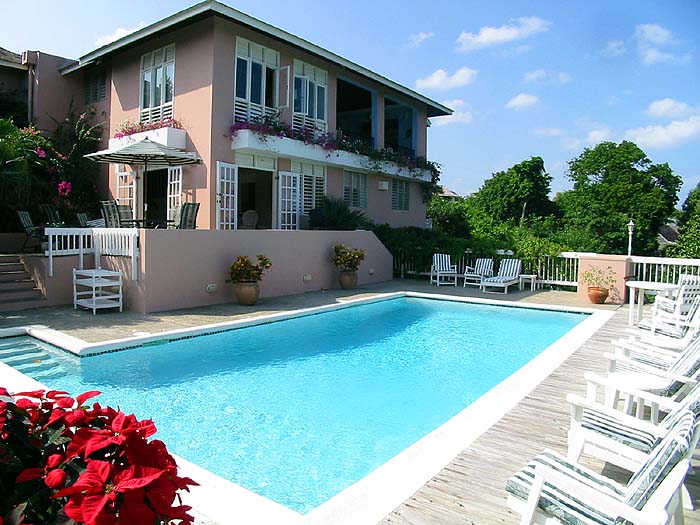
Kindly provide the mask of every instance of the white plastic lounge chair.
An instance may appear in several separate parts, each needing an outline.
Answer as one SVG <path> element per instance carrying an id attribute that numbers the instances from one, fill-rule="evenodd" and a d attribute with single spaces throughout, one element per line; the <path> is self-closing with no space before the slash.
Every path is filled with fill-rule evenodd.
<path id="1" fill-rule="evenodd" d="M 633 392 L 645 404 L 654 404 L 668 413 L 661 422 L 656 424 L 608 407 L 591 397 L 586 398 L 573 394 L 566 395 L 571 408 L 571 423 L 568 435 L 568 461 L 578 462 L 582 454 L 586 454 L 630 471 L 636 471 L 646 460 L 656 442 L 666 436 L 679 417 L 689 410 L 696 418 L 700 409 L 700 387 L 695 386 L 681 402 L 675 402 L 665 398 L 648 393 Z M 693 503 L 688 490 L 684 487 L 683 502 L 685 508 L 693 509 Z M 695 449 L 700 433 L 696 431 L 690 442 L 689 454 Z"/>
<path id="2" fill-rule="evenodd" d="M 696 337 L 700 331 L 700 297 L 695 297 L 691 303 L 690 307 L 686 314 L 675 318 L 672 322 L 668 322 L 661 319 L 643 319 L 639 324 L 637 328 L 629 328 L 625 330 L 631 337 L 636 338 L 644 342 L 661 348 L 680 349 L 687 347 Z"/>
<path id="3" fill-rule="evenodd" d="M 463 286 L 466 287 L 467 285 L 480 286 L 483 278 L 489 277 L 493 277 L 493 271 L 494 261 L 490 258 L 480 258 L 476 260 L 474 267 L 466 266 L 464 276 L 464 282 Z"/>
<path id="4" fill-rule="evenodd" d="M 438 287 L 442 284 L 450 284 L 457 287 L 457 280 L 458 274 L 456 265 L 451 265 L 450 254 L 434 254 L 430 275 L 430 283 L 435 283 Z"/>
<path id="5" fill-rule="evenodd" d="M 498 274 L 497 276 L 482 279 L 480 287 L 483 292 L 487 292 L 487 288 L 502 288 L 504 294 L 507 294 L 509 285 L 519 285 L 519 277 L 521 270 L 522 263 L 520 259 L 503 259 L 500 263 Z"/>
<path id="6" fill-rule="evenodd" d="M 609 380 L 606 395 L 606 406 L 616 407 L 623 392 L 633 389 L 645 391 L 674 399 L 678 399 L 684 395 L 696 384 L 700 370 L 700 338 L 684 351 L 679 353 L 671 361 L 664 363 L 660 363 L 638 356 L 632 357 L 618 353 L 607 353 L 603 355 L 609 360 L 607 377 Z M 626 396 L 625 411 L 629 413 L 636 400 L 631 396 Z M 638 411 L 643 409 L 643 404 L 637 403 Z"/>
<path id="7" fill-rule="evenodd" d="M 656 296 L 652 309 L 652 318 L 659 318 L 663 319 L 668 318 L 672 322 L 677 318 L 686 316 L 691 307 L 695 298 L 700 297 L 700 281 L 694 280 L 690 282 L 682 282 L 677 292 L 674 297 L 667 297 L 660 295 Z M 696 276 L 688 276 L 688 278 L 696 278 Z"/>
<path id="8" fill-rule="evenodd" d="M 521 515 L 521 524 L 553 524 L 557 523 L 594 525 L 621 523 L 633 523 L 637 525 L 662 525 L 683 522 L 683 512 L 680 504 L 682 483 L 690 465 L 687 458 L 696 424 L 694 415 L 688 411 L 683 414 L 665 437 L 656 444 L 641 467 L 634 472 L 627 485 L 620 484 L 579 464 L 573 463 L 557 453 L 546 450 L 528 463 L 523 469 L 508 480 L 505 488 L 509 494 L 507 502 L 508 506 Z"/>

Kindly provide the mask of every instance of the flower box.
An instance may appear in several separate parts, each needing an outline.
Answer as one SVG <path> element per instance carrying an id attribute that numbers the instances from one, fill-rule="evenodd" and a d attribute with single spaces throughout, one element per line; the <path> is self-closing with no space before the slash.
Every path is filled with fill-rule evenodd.
<path id="1" fill-rule="evenodd" d="M 268 135 L 263 138 L 252 130 L 238 130 L 232 141 L 232 149 L 237 152 L 262 154 L 279 156 L 330 165 L 363 172 L 381 172 L 388 176 L 399 177 L 412 180 L 431 182 L 431 172 L 426 169 L 420 170 L 416 169 L 412 170 L 392 162 L 382 161 L 375 161 L 366 156 L 341 150 L 327 150 L 317 145 L 304 143 L 303 141 L 285 137 L 279 137 Z"/>
<path id="2" fill-rule="evenodd" d="M 162 128 L 136 133 L 122 137 L 109 139 L 109 148 L 112 149 L 122 147 L 146 138 L 166 146 L 183 150 L 186 148 L 187 134 L 185 130 L 172 127 L 164 127 Z"/>

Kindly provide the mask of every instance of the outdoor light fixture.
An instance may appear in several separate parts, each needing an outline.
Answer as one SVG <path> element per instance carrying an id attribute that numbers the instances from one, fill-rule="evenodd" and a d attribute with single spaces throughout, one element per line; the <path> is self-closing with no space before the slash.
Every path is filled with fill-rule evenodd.
<path id="1" fill-rule="evenodd" d="M 627 223 L 628 233 L 628 256 L 632 256 L 632 241 L 634 229 L 635 225 L 631 218 L 628 224 Z"/>

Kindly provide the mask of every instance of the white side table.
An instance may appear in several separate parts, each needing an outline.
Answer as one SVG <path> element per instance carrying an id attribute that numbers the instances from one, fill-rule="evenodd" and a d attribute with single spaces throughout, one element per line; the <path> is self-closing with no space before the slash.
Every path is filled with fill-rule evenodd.
<path id="1" fill-rule="evenodd" d="M 102 269 L 73 269 L 73 278 L 74 308 L 81 306 L 92 310 L 94 315 L 97 309 L 110 308 L 119 308 L 120 312 L 123 310 L 122 299 L 122 277 L 121 272 Z"/>
<path id="2" fill-rule="evenodd" d="M 536 289 L 537 279 L 538 276 L 535 274 L 519 274 L 519 290 L 523 290 L 526 282 L 529 281 L 530 285 L 530 290 L 533 291 Z"/>

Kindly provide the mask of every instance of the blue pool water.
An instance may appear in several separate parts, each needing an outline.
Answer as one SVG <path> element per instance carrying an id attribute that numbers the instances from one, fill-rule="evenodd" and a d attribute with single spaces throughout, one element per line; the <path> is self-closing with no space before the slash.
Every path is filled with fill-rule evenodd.
<path id="1" fill-rule="evenodd" d="M 159 436 L 173 452 L 217 474 L 299 512 L 306 513 L 367 474 L 439 426 L 528 362 L 583 319 L 585 315 L 412 298 L 401 298 L 326 313 L 81 359 L 25 337 L 0 340 L 0 358 L 50 387 L 76 393 L 94 389 L 102 391 L 99 401 L 156 421 Z"/>

